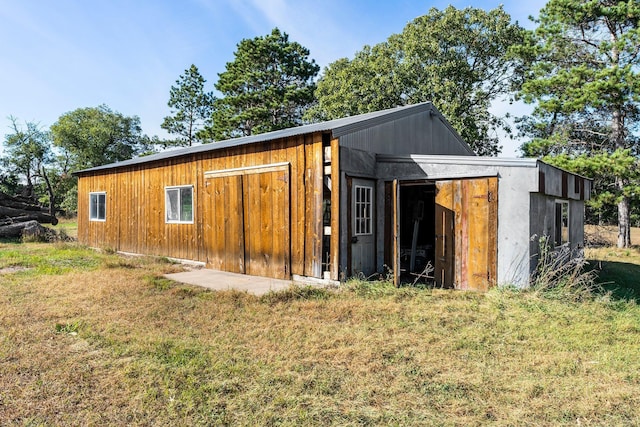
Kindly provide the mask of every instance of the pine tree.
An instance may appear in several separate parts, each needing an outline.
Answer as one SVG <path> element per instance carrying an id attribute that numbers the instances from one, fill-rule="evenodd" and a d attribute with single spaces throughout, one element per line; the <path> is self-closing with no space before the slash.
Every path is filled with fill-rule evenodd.
<path id="1" fill-rule="evenodd" d="M 314 101 L 315 79 L 319 69 L 314 60 L 309 60 L 309 51 L 298 43 L 290 41 L 288 35 L 275 28 L 270 35 L 243 40 L 238 44 L 234 60 L 226 64 L 226 70 L 219 74 L 219 79 L 215 86 L 224 96 L 214 101 L 214 111 L 212 116 L 213 126 L 208 130 L 210 135 L 217 140 L 250 135 L 302 125 L 305 112 Z"/>
<path id="2" fill-rule="evenodd" d="M 210 117 L 214 98 L 212 92 L 205 92 L 204 87 L 205 79 L 201 76 L 197 67 L 192 64 L 179 78 L 176 82 L 176 86 L 171 86 L 168 105 L 171 109 L 171 115 L 164 118 L 161 127 L 170 133 L 180 137 L 172 141 L 174 145 L 192 145 L 196 142 L 202 142 L 203 138 L 201 131 Z"/>
<path id="3" fill-rule="evenodd" d="M 535 58 L 522 90 L 524 100 L 536 105 L 532 118 L 522 122 L 521 131 L 533 139 L 523 147 L 524 154 L 543 156 L 551 162 L 598 178 L 593 205 L 617 204 L 618 233 L 618 247 L 630 247 L 630 221 L 631 203 L 638 193 L 637 183 L 640 113 L 640 0 L 550 0 L 541 11 L 537 27 L 519 50 L 524 56 Z"/>

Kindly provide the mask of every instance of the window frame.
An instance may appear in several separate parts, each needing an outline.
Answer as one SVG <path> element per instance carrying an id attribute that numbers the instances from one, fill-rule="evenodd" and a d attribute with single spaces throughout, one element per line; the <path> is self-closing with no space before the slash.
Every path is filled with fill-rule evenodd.
<path id="1" fill-rule="evenodd" d="M 570 209 L 570 204 L 568 200 L 556 199 L 554 206 L 554 231 L 555 235 L 554 242 L 556 247 L 564 245 L 570 242 L 570 220 L 571 216 Z M 566 231 L 566 240 L 565 237 L 565 229 Z M 566 224 L 564 223 L 566 219 Z"/>
<path id="2" fill-rule="evenodd" d="M 106 195 L 106 191 L 98 191 L 94 192 L 89 192 L 89 221 L 100 222 L 106 222 L 107 209 L 106 205 L 107 199 Z M 103 218 L 100 218 L 99 213 L 100 202 L 99 201 L 101 195 L 104 199 L 103 206 L 103 214 L 104 212 Z M 93 196 L 97 196 L 96 200 L 97 200 L 96 214 L 95 218 L 93 215 L 94 211 L 92 208 Z"/>
<path id="3" fill-rule="evenodd" d="M 165 186 L 165 224 L 193 224 L 195 215 L 194 206 L 194 185 L 178 185 L 174 186 Z M 181 190 L 186 188 L 190 189 L 191 193 L 191 220 L 186 220 L 182 219 L 182 194 Z M 178 220 L 173 220 L 169 219 L 169 191 L 177 191 L 178 197 Z"/>
<path id="4" fill-rule="evenodd" d="M 366 236 L 373 235 L 373 187 L 366 185 L 354 185 L 354 196 L 353 231 L 353 236 Z M 368 200 L 365 196 L 364 200 L 359 200 L 360 192 L 359 190 L 364 190 L 364 193 L 368 193 Z M 361 211 L 360 206 L 365 209 Z"/>

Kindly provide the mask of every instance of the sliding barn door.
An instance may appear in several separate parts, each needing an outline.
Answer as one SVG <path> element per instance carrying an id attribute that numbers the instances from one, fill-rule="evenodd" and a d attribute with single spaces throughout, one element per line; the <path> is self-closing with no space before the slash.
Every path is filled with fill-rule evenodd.
<path id="1" fill-rule="evenodd" d="M 245 270 L 246 274 L 286 279 L 290 278 L 290 245 L 289 202 L 289 177 L 287 171 L 268 172 L 244 175 L 243 179 L 244 211 Z"/>
<path id="2" fill-rule="evenodd" d="M 205 213 L 205 240 L 208 251 L 207 256 L 207 267 L 219 270 L 240 273 L 245 273 L 245 257 L 243 205 L 243 177 L 239 175 L 218 177 L 207 181 L 207 193 L 209 197 L 209 204 L 208 209 Z"/>
<path id="3" fill-rule="evenodd" d="M 211 172 L 207 176 L 207 194 L 209 198 L 209 204 L 204 214 L 205 220 L 204 236 L 207 249 L 207 266 L 214 269 L 284 279 L 290 278 L 290 261 L 291 257 L 290 242 L 291 233 L 290 229 L 289 180 L 289 165 L 236 171 Z"/>

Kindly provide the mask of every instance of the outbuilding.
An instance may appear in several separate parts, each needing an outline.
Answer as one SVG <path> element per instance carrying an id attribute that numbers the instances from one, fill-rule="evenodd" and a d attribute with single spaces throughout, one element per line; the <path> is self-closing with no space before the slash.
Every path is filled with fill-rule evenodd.
<path id="1" fill-rule="evenodd" d="M 525 286 L 535 265 L 538 248 L 535 236 L 546 236 L 556 245 L 566 245 L 579 250 L 583 241 L 584 201 L 589 198 L 591 181 L 533 159 L 478 158 L 431 103 L 423 103 L 267 133 L 169 151 L 78 171 L 78 238 L 82 244 L 125 252 L 165 256 L 204 263 L 207 268 L 277 278 L 303 277 L 336 281 L 355 276 L 369 277 L 383 272 L 391 275 L 397 284 L 428 272 L 438 286 L 483 290 L 500 283 Z"/>

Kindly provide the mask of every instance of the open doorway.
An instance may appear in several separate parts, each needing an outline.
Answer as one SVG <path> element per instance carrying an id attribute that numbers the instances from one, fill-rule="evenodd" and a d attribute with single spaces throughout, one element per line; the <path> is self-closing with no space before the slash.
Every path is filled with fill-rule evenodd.
<path id="1" fill-rule="evenodd" d="M 435 201 L 436 193 L 436 187 L 434 183 L 417 182 L 419 183 L 404 183 L 400 186 L 399 209 L 401 213 L 399 219 L 399 234 L 400 278 L 401 282 L 432 284 L 434 279 L 433 269 L 435 265 L 436 237 L 435 219 L 436 209 Z"/>
<path id="2" fill-rule="evenodd" d="M 393 266 L 394 283 L 421 283 L 447 288 L 485 290 L 496 284 L 497 258 L 497 205 L 498 184 L 497 177 L 477 177 L 471 178 L 431 181 L 409 182 L 390 181 L 385 184 L 386 217 L 392 220 L 385 222 L 385 241 L 391 243 L 385 246 L 385 264 Z"/>

